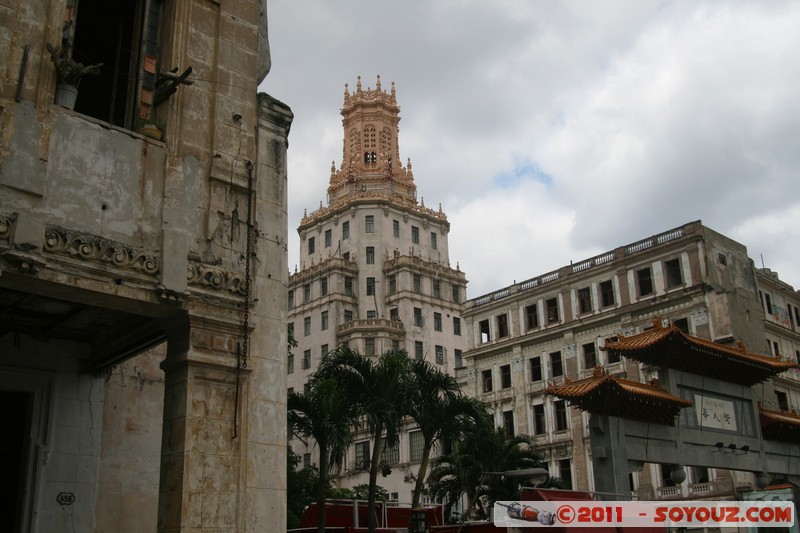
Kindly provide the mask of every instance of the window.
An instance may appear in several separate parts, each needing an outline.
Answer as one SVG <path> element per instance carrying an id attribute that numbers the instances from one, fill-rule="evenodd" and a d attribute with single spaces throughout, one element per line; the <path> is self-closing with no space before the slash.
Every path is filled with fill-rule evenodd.
<path id="1" fill-rule="evenodd" d="M 353 320 L 353 312 L 350 310 L 345 310 L 344 313 L 344 323 L 352 322 Z"/>
<path id="2" fill-rule="evenodd" d="M 764 293 L 764 297 L 766 309 L 766 314 L 768 315 L 772 314 L 772 305 L 770 295 L 766 293 Z"/>
<path id="3" fill-rule="evenodd" d="M 293 340 L 294 338 L 294 323 L 292 322 L 287 324 L 287 338 Z"/>
<path id="4" fill-rule="evenodd" d="M 383 438 L 383 447 L 381 455 L 381 462 L 386 465 L 391 465 L 399 463 L 399 445 L 400 444 L 396 443 L 390 446 L 387 443 L 386 438 Z"/>
<path id="5" fill-rule="evenodd" d="M 419 228 L 415 226 L 412 226 L 411 231 L 412 229 L 412 243 L 415 244 L 419 244 Z"/>
<path id="6" fill-rule="evenodd" d="M 641 269 L 636 272 L 638 282 L 639 292 L 639 296 L 643 296 L 648 295 L 653 293 L 653 286 L 652 279 L 651 270 L 648 266 L 647 268 Z"/>
<path id="7" fill-rule="evenodd" d="M 422 360 L 424 357 L 424 346 L 422 341 L 415 341 L 415 358 L 418 360 Z"/>
<path id="8" fill-rule="evenodd" d="M 294 370 L 294 355 L 290 353 L 287 358 L 287 374 L 293 374 Z"/>
<path id="9" fill-rule="evenodd" d="M 397 290 L 397 279 L 396 275 L 392 274 L 394 275 L 390 275 L 388 279 L 389 283 L 389 294 L 393 294 L 398 291 Z"/>
<path id="10" fill-rule="evenodd" d="M 592 312 L 592 305 L 590 288 L 588 287 L 584 288 L 578 289 L 577 293 L 578 305 L 578 310 L 580 314 Z"/>
<path id="11" fill-rule="evenodd" d="M 367 313 L 367 319 L 369 320 L 373 320 L 377 319 L 377 312 L 374 310 L 368 310 Z"/>
<path id="12" fill-rule="evenodd" d="M 559 478 L 561 479 L 563 488 L 568 490 L 572 490 L 572 481 L 571 460 L 567 458 L 565 459 L 561 459 L 558 461 L 559 467 Z"/>
<path id="13" fill-rule="evenodd" d="M 444 364 L 444 350 L 443 346 L 437 345 L 435 345 L 435 362 L 440 365 Z"/>
<path id="14" fill-rule="evenodd" d="M 611 280 L 608 280 L 600 283 L 600 289 L 602 306 L 606 307 L 614 305 L 615 301 L 614 295 L 613 284 Z"/>
<path id="15" fill-rule="evenodd" d="M 530 365 L 530 376 L 532 382 L 541 381 L 543 378 L 541 358 L 540 356 L 536 356 L 529 359 Z"/>
<path id="16" fill-rule="evenodd" d="M 369 295 L 374 295 L 375 293 L 375 278 L 373 277 L 367 277 L 366 280 L 366 294 Z"/>
<path id="17" fill-rule="evenodd" d="M 432 250 L 436 250 L 438 245 L 437 242 L 437 233 L 433 232 L 431 232 L 430 241 Z"/>
<path id="18" fill-rule="evenodd" d="M 355 444 L 355 469 L 369 469 L 370 463 L 369 441 L 363 441 Z"/>
<path id="19" fill-rule="evenodd" d="M 559 315 L 558 303 L 557 298 L 551 298 L 546 301 L 548 324 L 556 323 L 560 320 Z"/>
<path id="20" fill-rule="evenodd" d="M 567 411 L 566 402 L 563 400 L 559 400 L 554 402 L 555 412 L 555 417 L 556 431 L 563 431 L 568 429 Z"/>
<path id="21" fill-rule="evenodd" d="M 332 243 L 332 231 L 331 229 L 327 229 L 324 234 L 324 240 L 326 249 L 327 248 L 331 247 Z"/>
<path id="22" fill-rule="evenodd" d="M 323 344 L 322 346 L 321 344 L 321 348 L 320 352 L 322 358 L 323 357 L 328 354 L 329 350 L 329 348 L 328 344 Z"/>
<path id="23" fill-rule="evenodd" d="M 391 342 L 391 347 L 392 351 L 399 351 L 400 349 L 400 343 L 398 339 L 392 339 Z"/>
<path id="24" fill-rule="evenodd" d="M 375 264 L 375 249 L 373 246 L 370 246 L 366 247 L 366 264 Z"/>
<path id="25" fill-rule="evenodd" d="M 597 363 L 596 352 L 596 347 L 594 343 L 589 343 L 583 344 L 583 360 L 585 369 L 590 369 L 595 367 Z"/>
<path id="26" fill-rule="evenodd" d="M 482 384 L 483 392 L 486 393 L 493 391 L 492 375 L 492 371 L 493 370 L 490 369 L 482 371 Z"/>
<path id="27" fill-rule="evenodd" d="M 727 259 L 726 255 L 722 254 L 723 253 L 718 253 L 718 263 L 723 266 L 726 266 L 727 264 Z"/>
<path id="28" fill-rule="evenodd" d="M 432 283 L 432 287 L 433 297 L 436 298 L 441 298 L 441 283 L 439 279 L 433 279 Z"/>
<path id="29" fill-rule="evenodd" d="M 304 351 L 303 355 L 302 364 L 302 369 L 310 369 L 311 365 L 311 350 L 309 349 Z"/>
<path id="30" fill-rule="evenodd" d="M 442 331 L 442 317 L 441 313 L 435 312 L 434 313 L 434 330 L 437 331 Z"/>
<path id="31" fill-rule="evenodd" d="M 350 232 L 349 221 L 344 221 L 342 225 L 342 240 L 348 240 L 350 235 Z"/>
<path id="32" fill-rule="evenodd" d="M 321 296 L 324 296 L 328 294 L 328 279 L 327 277 L 323 277 L 320 281 L 320 290 Z"/>
<path id="33" fill-rule="evenodd" d="M 621 358 L 620 357 L 619 352 L 609 351 L 607 353 L 608 364 L 614 364 L 620 362 Z M 606 342 L 610 341 L 606 338 Z"/>
<path id="34" fill-rule="evenodd" d="M 164 1 L 147 2 L 141 1 L 115 2 L 111 3 L 98 0 L 81 0 L 76 20 L 71 58 L 86 65 L 103 64 L 99 76 L 86 76 L 82 79 L 81 96 L 76 103 L 75 111 L 128 129 L 133 128 L 138 119 L 148 119 L 155 120 L 154 109 L 168 94 L 156 90 L 156 66 L 159 62 L 160 30 Z M 70 2 L 74 11 L 76 2 Z"/>
<path id="35" fill-rule="evenodd" d="M 500 367 L 501 379 L 501 388 L 504 389 L 510 388 L 512 384 L 511 381 L 511 365 L 503 365 Z"/>
<path id="36" fill-rule="evenodd" d="M 374 216 L 372 215 L 366 215 L 365 218 L 365 233 L 374 233 Z"/>
<path id="37" fill-rule="evenodd" d="M 485 343 L 491 341 L 489 320 L 487 319 L 479 322 L 480 342 Z"/>
<path id="38" fill-rule="evenodd" d="M 454 351 L 454 360 L 455 368 L 463 368 L 462 350 L 456 349 Z"/>
<path id="39" fill-rule="evenodd" d="M 364 339 L 365 351 L 365 355 L 370 356 L 374 356 L 375 354 L 375 339 L 373 338 L 366 338 Z"/>
<path id="40" fill-rule="evenodd" d="M 515 435 L 513 411 L 509 410 L 503 412 L 503 425 L 505 433 L 507 439 L 512 439 Z"/>
<path id="41" fill-rule="evenodd" d="M 420 461 L 422 460 L 424 445 L 424 439 L 422 431 L 413 431 L 409 433 L 410 451 L 410 461 Z"/>
<path id="42" fill-rule="evenodd" d="M 304 454 L 303 455 L 303 468 L 307 468 L 311 466 L 311 455 L 310 453 L 306 453 Z"/>
<path id="43" fill-rule="evenodd" d="M 497 315 L 496 319 L 497 321 L 497 334 L 498 338 L 503 338 L 509 336 L 508 323 L 508 317 L 505 313 L 501 315 Z"/>
<path id="44" fill-rule="evenodd" d="M 459 317 L 453 317 L 453 331 L 454 335 L 456 335 L 460 336 L 461 334 L 461 321 Z"/>
<path id="45" fill-rule="evenodd" d="M 304 336 L 307 336 L 311 334 L 311 317 L 309 316 L 304 318 Z"/>
<path id="46" fill-rule="evenodd" d="M 460 291 L 459 286 L 455 284 L 451 286 L 451 295 L 452 301 L 456 303 L 460 303 Z"/>
<path id="47" fill-rule="evenodd" d="M 783 411 L 788 411 L 789 409 L 787 394 L 786 392 L 776 390 L 775 392 L 778 408 Z"/>
<path id="48" fill-rule="evenodd" d="M 310 392 L 310 383 L 306 382 L 303 386 L 303 394 L 307 397 Z"/>
<path id="49" fill-rule="evenodd" d="M 537 404 L 533 406 L 533 418 L 534 434 L 536 435 L 545 434 L 547 430 L 546 429 L 546 420 L 545 415 L 544 404 Z"/>
<path id="50" fill-rule="evenodd" d="M 304 303 L 308 303 L 311 299 L 311 284 L 305 284 L 303 288 L 303 295 Z"/>
<path id="51" fill-rule="evenodd" d="M 563 371 L 562 360 L 560 351 L 550 353 L 550 357 L 551 373 L 552 377 L 558 377 L 563 375 Z"/>
<path id="52" fill-rule="evenodd" d="M 687 335 L 690 334 L 689 329 L 689 324 L 687 318 L 681 318 L 672 321 L 672 324 L 678 328 L 682 332 Z"/>
<path id="53" fill-rule="evenodd" d="M 315 251 L 315 237 L 309 237 L 307 247 L 308 245 L 308 255 L 312 255 Z"/>
<path id="54" fill-rule="evenodd" d="M 328 318 L 329 320 L 328 311 L 326 310 L 321 312 L 321 330 L 324 330 L 323 331 L 328 329 Z"/>
<path id="55" fill-rule="evenodd" d="M 682 278 L 680 260 L 676 258 L 668 261 L 664 263 L 666 275 L 666 284 L 667 288 L 672 288 L 680 286 L 683 284 Z"/>
<path id="56" fill-rule="evenodd" d="M 353 278 L 348 276 L 344 278 L 345 292 L 345 294 L 349 296 L 353 296 Z"/>
<path id="57" fill-rule="evenodd" d="M 416 294 L 421 292 L 421 276 L 418 274 L 413 274 L 413 279 L 412 277 L 413 285 L 413 290 Z"/>
<path id="58" fill-rule="evenodd" d="M 288 308 L 290 309 L 294 307 L 294 291 L 289 289 L 288 294 Z"/>
<path id="59" fill-rule="evenodd" d="M 400 237 L 400 225 L 398 220 L 393 220 L 393 235 L 396 239 Z"/>
<path id="60" fill-rule="evenodd" d="M 397 307 L 392 307 L 394 308 L 390 308 L 390 320 L 395 321 L 399 321 L 399 312 Z"/>
<path id="61" fill-rule="evenodd" d="M 418 327 L 422 327 L 424 323 L 422 313 L 422 309 L 420 308 L 415 307 L 413 312 L 414 316 L 414 325 Z"/>
<path id="62" fill-rule="evenodd" d="M 538 315 L 538 308 L 537 304 L 532 304 L 525 307 L 526 314 L 526 319 L 527 329 L 530 330 L 538 328 L 539 324 Z"/>

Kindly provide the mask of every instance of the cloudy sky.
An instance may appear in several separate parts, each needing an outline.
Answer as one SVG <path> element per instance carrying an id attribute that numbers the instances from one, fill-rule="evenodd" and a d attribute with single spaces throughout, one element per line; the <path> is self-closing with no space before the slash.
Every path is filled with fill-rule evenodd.
<path id="1" fill-rule="evenodd" d="M 402 0 L 269 0 L 272 70 L 260 89 L 292 106 L 295 117 L 289 140 L 289 266 L 299 263 L 297 228 L 304 208 L 313 211 L 325 197 L 332 161 L 342 162 L 341 108 L 345 82 L 354 88 L 359 74 L 366 89 L 380 73 L 384 90 L 394 81 L 401 110 L 400 156 L 411 159 L 419 194 L 430 208 L 442 205 L 451 223 L 450 258 L 467 274 L 471 298 L 695 220 L 745 244 L 753 260 L 778 272 L 783 280 L 800 289 L 800 1 L 664 1 Z"/>

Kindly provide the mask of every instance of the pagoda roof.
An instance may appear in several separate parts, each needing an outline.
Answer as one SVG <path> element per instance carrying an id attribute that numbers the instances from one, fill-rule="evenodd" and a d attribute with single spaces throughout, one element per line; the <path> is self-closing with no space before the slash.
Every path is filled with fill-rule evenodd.
<path id="1" fill-rule="evenodd" d="M 654 328 L 630 337 L 619 336 L 616 341 L 606 343 L 602 349 L 617 355 L 633 359 L 645 364 L 674 369 L 738 384 L 751 386 L 764 381 L 772 376 L 793 368 L 800 368 L 797 363 L 786 362 L 774 357 L 751 353 L 746 350 L 743 343 L 739 341 L 737 346 L 728 346 L 685 334 L 674 325 L 664 326 L 658 317 L 653 320 Z"/>
<path id="2" fill-rule="evenodd" d="M 800 416 L 794 411 L 776 411 L 765 409 L 759 406 L 759 416 L 763 437 L 768 440 L 774 440 L 793 443 L 800 443 Z"/>
<path id="3" fill-rule="evenodd" d="M 575 382 L 567 381 L 562 385 L 548 387 L 545 392 L 568 401 L 582 410 L 595 414 L 615 416 L 626 419 L 670 425 L 674 425 L 674 420 L 681 408 L 692 406 L 692 402 L 669 394 L 655 379 L 650 385 L 610 375 L 598 365 L 590 377 Z"/>

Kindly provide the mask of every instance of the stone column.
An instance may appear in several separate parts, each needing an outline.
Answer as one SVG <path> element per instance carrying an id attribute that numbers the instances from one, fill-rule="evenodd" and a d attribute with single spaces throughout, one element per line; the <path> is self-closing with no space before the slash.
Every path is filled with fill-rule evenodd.
<path id="1" fill-rule="evenodd" d="M 590 418 L 590 423 L 593 471 L 596 491 L 601 493 L 624 494 L 630 494 L 629 481 L 629 474 L 631 470 L 629 465 L 625 445 L 625 421 L 619 418 L 602 415 L 592 414 Z M 613 499 L 602 495 L 604 499 Z"/>

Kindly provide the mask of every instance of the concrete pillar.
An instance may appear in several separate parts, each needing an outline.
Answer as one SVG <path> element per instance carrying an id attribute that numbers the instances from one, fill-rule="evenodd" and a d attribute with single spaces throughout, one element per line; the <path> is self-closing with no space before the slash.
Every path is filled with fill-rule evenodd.
<path id="1" fill-rule="evenodd" d="M 595 491 L 602 493 L 623 494 L 630 494 L 629 479 L 630 467 L 628 463 L 627 453 L 625 445 L 624 419 L 603 415 L 591 414 L 590 423 L 592 454 L 592 462 L 595 484 Z"/>

